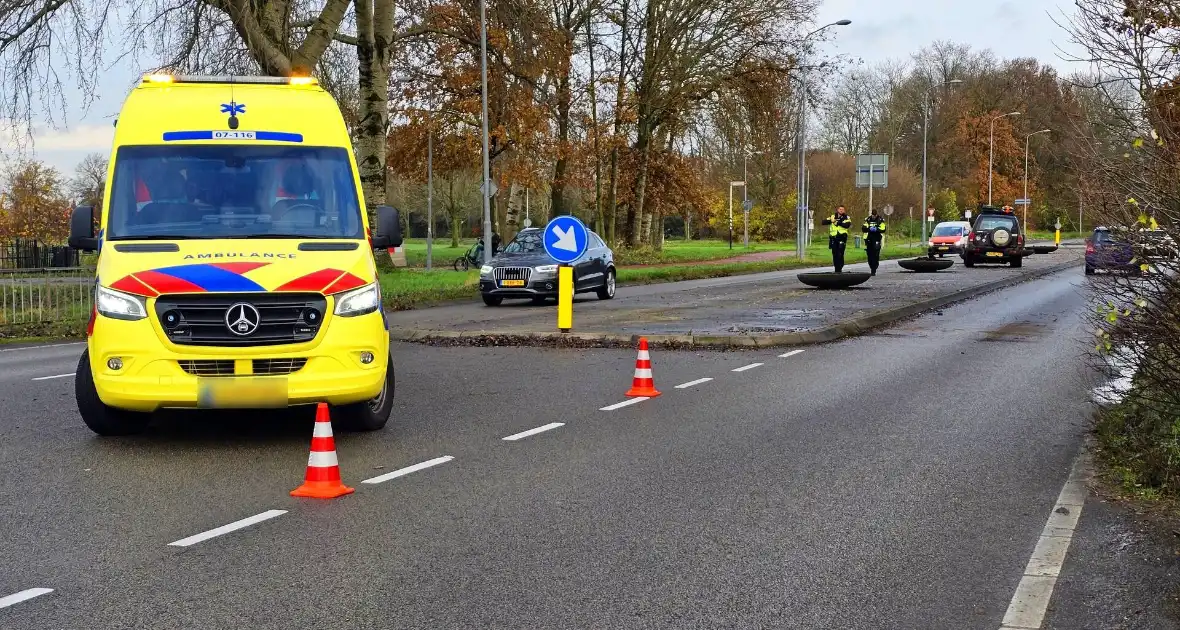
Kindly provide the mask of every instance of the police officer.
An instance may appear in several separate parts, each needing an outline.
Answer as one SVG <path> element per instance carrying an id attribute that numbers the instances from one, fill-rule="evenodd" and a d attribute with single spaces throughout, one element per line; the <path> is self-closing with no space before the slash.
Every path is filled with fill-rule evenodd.
<path id="1" fill-rule="evenodd" d="M 836 213 L 825 219 L 822 223 L 829 226 L 829 247 L 832 251 L 833 262 L 836 273 L 841 273 L 844 265 L 844 257 L 849 229 L 853 226 L 844 206 L 840 205 L 836 208 Z"/>
<path id="2" fill-rule="evenodd" d="M 872 209 L 862 225 L 862 231 L 865 235 L 866 248 L 871 274 L 875 276 L 879 263 L 883 237 L 886 231 L 886 221 L 877 213 L 876 209 Z"/>

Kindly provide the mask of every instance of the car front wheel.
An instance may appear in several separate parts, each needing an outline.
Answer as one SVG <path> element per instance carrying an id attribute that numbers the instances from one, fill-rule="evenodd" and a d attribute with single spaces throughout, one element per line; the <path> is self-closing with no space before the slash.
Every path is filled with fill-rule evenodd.
<path id="1" fill-rule="evenodd" d="M 392 357 L 387 355 L 387 367 L 385 380 L 382 390 L 375 398 L 358 403 L 340 406 L 333 412 L 332 416 L 342 428 L 352 431 L 372 431 L 382 429 L 388 421 L 392 410 L 395 388 L 395 372 Z"/>
<path id="2" fill-rule="evenodd" d="M 607 273 L 602 287 L 598 290 L 597 295 L 600 300 L 607 300 L 611 299 L 615 296 L 616 286 L 616 275 L 615 270 L 611 269 Z"/>
<path id="3" fill-rule="evenodd" d="M 80 358 L 76 373 L 75 384 L 75 392 L 78 408 L 84 422 L 96 434 L 108 436 L 130 435 L 140 433 L 145 429 L 150 419 L 150 414 L 123 410 L 111 407 L 102 402 L 97 393 L 90 366 L 89 351 L 85 350 Z"/>
<path id="4" fill-rule="evenodd" d="M 485 305 L 493 307 L 498 306 L 503 303 L 503 298 L 498 296 L 484 294 L 481 296 Z"/>

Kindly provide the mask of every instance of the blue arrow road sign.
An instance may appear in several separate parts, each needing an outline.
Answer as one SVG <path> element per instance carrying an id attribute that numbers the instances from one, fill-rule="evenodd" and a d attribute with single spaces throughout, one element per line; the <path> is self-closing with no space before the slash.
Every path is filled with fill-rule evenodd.
<path id="1" fill-rule="evenodd" d="M 588 228 L 579 220 L 573 216 L 563 215 L 555 218 L 547 224 L 544 231 L 543 244 L 547 254 L 555 261 L 560 264 L 568 264 L 580 258 L 588 249 Z"/>

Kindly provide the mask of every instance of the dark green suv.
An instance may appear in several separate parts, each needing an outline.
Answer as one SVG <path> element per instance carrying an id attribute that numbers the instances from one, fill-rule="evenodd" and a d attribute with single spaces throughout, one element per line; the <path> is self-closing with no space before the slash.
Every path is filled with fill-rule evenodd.
<path id="1" fill-rule="evenodd" d="M 979 215 L 975 218 L 965 246 L 961 255 L 966 267 L 971 267 L 982 263 L 1009 264 L 1014 268 L 1021 267 L 1024 254 L 1024 238 L 1018 218 L 1010 209 L 984 205 L 980 207 Z"/>

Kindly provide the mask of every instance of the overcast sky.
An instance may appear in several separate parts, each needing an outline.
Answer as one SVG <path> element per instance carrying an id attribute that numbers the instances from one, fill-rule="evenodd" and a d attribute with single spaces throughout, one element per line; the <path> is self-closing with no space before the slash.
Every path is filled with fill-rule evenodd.
<path id="1" fill-rule="evenodd" d="M 869 65 L 888 58 L 903 58 L 937 40 L 948 40 L 978 49 L 991 48 L 999 58 L 1032 57 L 1066 72 L 1072 70 L 1072 64 L 1062 60 L 1060 50 L 1075 51 L 1066 34 L 1054 21 L 1062 22 L 1063 10 L 1067 14 L 1073 9 L 1071 0 L 1021 0 L 1017 1 L 959 0 L 893 0 L 889 2 L 869 2 L 865 0 L 825 0 L 818 14 L 816 24 L 821 25 L 844 19 L 853 20 L 850 26 L 837 27 L 825 51 L 862 59 Z M 35 155 L 70 176 L 81 157 L 92 152 L 108 153 L 113 135 L 112 122 L 128 90 L 140 72 L 139 68 L 123 65 L 110 69 L 101 83 L 99 98 L 84 110 L 77 99 L 69 105 L 67 128 L 52 129 L 41 125 L 35 130 Z M 10 157 L 13 152 L 11 146 L 0 129 L 0 149 Z"/>

